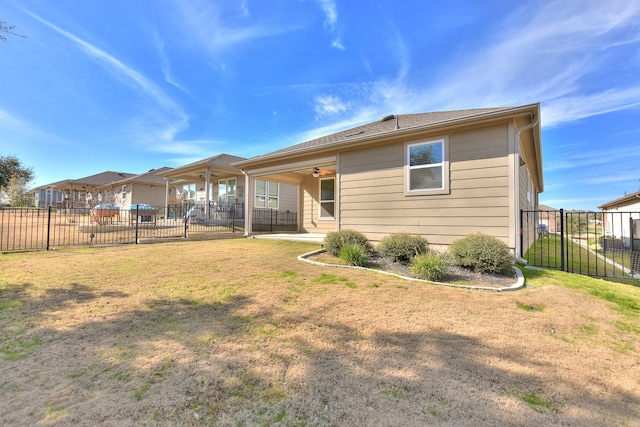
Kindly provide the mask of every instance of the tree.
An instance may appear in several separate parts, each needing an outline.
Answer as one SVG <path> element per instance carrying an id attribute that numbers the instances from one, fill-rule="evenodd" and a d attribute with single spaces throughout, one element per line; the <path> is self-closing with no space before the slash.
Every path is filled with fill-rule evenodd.
<path id="1" fill-rule="evenodd" d="M 7 37 L 1 33 L 4 33 L 18 37 L 25 38 L 25 36 L 17 33 L 13 31 L 15 27 L 16 26 L 11 25 L 7 25 L 6 21 L 0 21 L 0 41 L 4 41 L 7 42 Z"/>
<path id="2" fill-rule="evenodd" d="M 0 191 L 6 190 L 11 180 L 14 175 L 18 178 L 24 179 L 26 185 L 33 179 L 33 170 L 23 166 L 18 158 L 14 156 L 0 156 Z"/>
<path id="3" fill-rule="evenodd" d="M 11 204 L 11 206 L 18 207 L 27 207 L 32 205 L 32 197 L 28 189 L 28 184 L 30 180 L 16 174 L 11 177 L 9 184 L 7 186 L 6 193 Z"/>
<path id="4" fill-rule="evenodd" d="M 565 227 L 569 234 L 573 235 L 585 233 L 589 231 L 589 222 L 590 216 L 594 216 L 595 219 L 595 214 L 589 212 L 583 211 L 577 211 L 574 210 L 566 212 L 566 222 Z"/>

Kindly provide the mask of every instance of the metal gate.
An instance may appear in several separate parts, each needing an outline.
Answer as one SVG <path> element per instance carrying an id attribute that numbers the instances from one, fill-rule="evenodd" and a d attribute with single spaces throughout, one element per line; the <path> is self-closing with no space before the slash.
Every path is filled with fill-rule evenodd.
<path id="1" fill-rule="evenodd" d="M 557 269 L 568 272 L 640 284 L 640 212 L 598 211 L 567 211 L 561 209 L 551 210 L 521 211 L 520 223 L 533 225 L 521 228 L 520 243 L 520 252 L 529 265 Z"/>

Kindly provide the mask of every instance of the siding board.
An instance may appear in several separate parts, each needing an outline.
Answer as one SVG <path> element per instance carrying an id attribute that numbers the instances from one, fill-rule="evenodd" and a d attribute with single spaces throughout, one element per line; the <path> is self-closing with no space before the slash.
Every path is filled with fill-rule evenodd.
<path id="1" fill-rule="evenodd" d="M 507 157 L 508 140 L 507 125 L 501 125 L 449 135 L 450 194 L 405 196 L 404 191 L 404 144 L 397 143 L 340 153 L 340 227 L 361 230 L 375 242 L 387 234 L 401 231 L 425 236 L 433 244 L 447 245 L 457 238 L 479 231 L 498 237 L 507 242 L 509 234 L 509 173 Z"/>

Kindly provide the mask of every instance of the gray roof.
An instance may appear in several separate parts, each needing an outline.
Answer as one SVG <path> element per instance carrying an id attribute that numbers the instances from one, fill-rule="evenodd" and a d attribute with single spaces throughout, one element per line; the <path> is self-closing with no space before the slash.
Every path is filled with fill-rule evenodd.
<path id="1" fill-rule="evenodd" d="M 173 168 L 176 170 L 183 169 L 187 169 L 192 167 L 201 165 L 205 166 L 209 165 L 210 166 L 231 167 L 232 163 L 242 161 L 247 159 L 242 157 L 222 153 L 217 155 L 185 165 L 179 167 Z"/>
<path id="2" fill-rule="evenodd" d="M 136 174 L 110 171 L 104 172 L 78 179 L 72 180 L 74 179 L 64 180 L 59 182 L 51 186 L 55 189 L 61 189 L 69 187 L 71 188 L 84 187 L 95 187 L 111 183 L 134 176 Z"/>
<path id="3" fill-rule="evenodd" d="M 599 209 L 605 209 L 613 207 L 623 207 L 626 205 L 634 204 L 640 201 L 640 191 L 634 193 L 628 194 L 616 199 L 603 204 L 598 206 Z"/>
<path id="4" fill-rule="evenodd" d="M 165 178 L 157 174 L 171 170 L 171 167 L 162 167 L 157 169 L 152 169 L 147 172 L 138 175 L 134 175 L 124 179 L 119 180 L 108 184 L 119 185 L 124 184 L 129 182 L 148 183 L 152 183 L 165 184 Z"/>
<path id="5" fill-rule="evenodd" d="M 410 114 L 391 115 L 382 117 L 376 121 L 304 142 L 263 155 L 250 158 L 246 163 L 266 157 L 275 157 L 313 149 L 317 149 L 336 144 L 347 143 L 351 141 L 381 136 L 402 130 L 408 131 L 414 129 L 436 126 L 467 119 L 481 118 L 495 113 L 508 112 L 522 107 L 501 107 L 499 108 L 484 108 Z M 238 162 L 242 164 L 246 162 Z"/>

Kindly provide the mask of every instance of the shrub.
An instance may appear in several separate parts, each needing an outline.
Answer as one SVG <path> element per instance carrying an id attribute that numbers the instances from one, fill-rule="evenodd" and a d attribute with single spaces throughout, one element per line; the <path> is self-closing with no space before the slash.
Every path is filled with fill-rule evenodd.
<path id="1" fill-rule="evenodd" d="M 397 262 L 405 263 L 409 263 L 414 256 L 428 252 L 427 251 L 428 243 L 426 239 L 420 236 L 411 235 L 407 233 L 393 233 L 382 238 L 377 247 L 377 250 L 385 257 Z"/>
<path id="2" fill-rule="evenodd" d="M 432 281 L 438 281 L 445 277 L 451 264 L 451 260 L 447 255 L 434 252 L 427 253 L 418 255 L 412 259 L 411 263 L 412 267 L 412 272 L 421 278 Z"/>
<path id="3" fill-rule="evenodd" d="M 471 269 L 476 272 L 488 272 L 497 273 L 505 270 L 513 264 L 513 258 L 508 247 L 505 243 L 494 237 L 481 233 L 475 233 L 464 238 L 454 241 L 449 250 L 456 263 L 462 267 Z"/>
<path id="4" fill-rule="evenodd" d="M 327 233 L 324 240 L 324 249 L 335 256 L 339 256 L 341 247 L 348 244 L 358 244 L 365 248 L 368 251 L 372 248 L 366 236 L 358 231 L 347 229 Z"/>
<path id="5" fill-rule="evenodd" d="M 346 262 L 347 264 L 355 266 L 366 266 L 368 263 L 370 258 L 368 249 L 360 244 L 352 243 L 347 243 L 341 247 L 339 254 L 339 258 Z"/>

